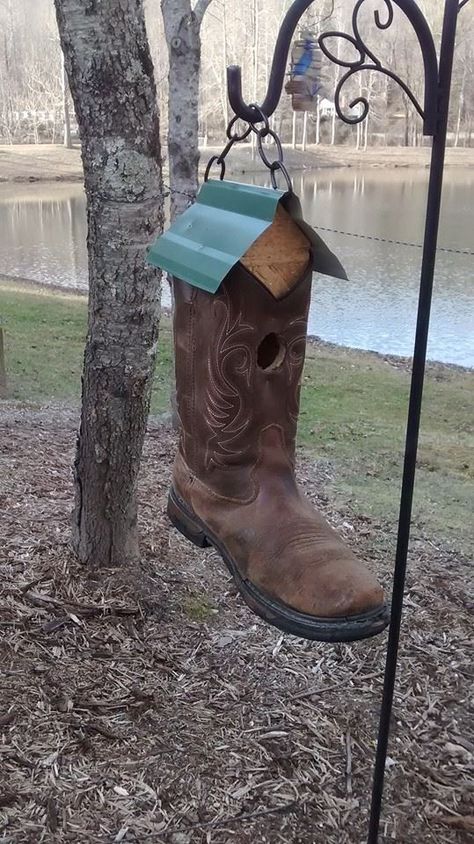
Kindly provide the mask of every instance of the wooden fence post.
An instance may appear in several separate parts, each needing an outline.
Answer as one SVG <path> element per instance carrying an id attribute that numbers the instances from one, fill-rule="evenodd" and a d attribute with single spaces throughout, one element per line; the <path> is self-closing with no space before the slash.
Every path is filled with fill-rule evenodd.
<path id="1" fill-rule="evenodd" d="M 7 382 L 5 361 L 4 346 L 3 329 L 0 324 L 0 398 L 7 398 Z"/>

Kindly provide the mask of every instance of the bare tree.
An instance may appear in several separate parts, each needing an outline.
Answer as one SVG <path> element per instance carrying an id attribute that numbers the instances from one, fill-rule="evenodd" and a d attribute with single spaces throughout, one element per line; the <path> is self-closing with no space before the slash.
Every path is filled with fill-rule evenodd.
<path id="1" fill-rule="evenodd" d="M 63 56 L 62 65 L 62 83 L 63 105 L 63 119 L 64 123 L 63 144 L 67 149 L 72 149 L 71 132 L 71 127 L 69 105 L 69 96 L 67 75 Z"/>
<path id="2" fill-rule="evenodd" d="M 101 4 L 76 0 L 55 0 L 61 42 L 81 137 L 88 216 L 89 292 L 88 334 L 85 353 L 81 424 L 75 464 L 76 505 L 73 522 L 73 546 L 81 561 L 94 566 L 132 563 L 138 556 L 136 484 L 146 426 L 156 349 L 159 316 L 160 284 L 156 272 L 145 265 L 146 246 L 162 223 L 162 196 L 159 121 L 152 64 L 145 29 L 142 0 L 102 0 Z"/>
<path id="3" fill-rule="evenodd" d="M 168 146 L 171 194 L 171 215 L 172 219 L 190 204 L 190 199 L 197 193 L 199 156 L 198 141 L 198 121 L 199 83 L 201 64 L 201 28 L 203 17 L 212 0 L 197 0 L 193 8 L 190 0 L 161 0 L 161 4 L 165 33 L 169 54 Z"/>

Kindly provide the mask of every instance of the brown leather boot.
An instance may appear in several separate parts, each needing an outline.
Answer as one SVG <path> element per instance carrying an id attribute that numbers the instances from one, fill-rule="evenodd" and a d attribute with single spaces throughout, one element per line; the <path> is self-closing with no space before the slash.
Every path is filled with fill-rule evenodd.
<path id="1" fill-rule="evenodd" d="M 182 426 L 168 506 L 169 518 L 181 533 L 198 546 L 214 546 L 223 558 L 248 606 L 266 621 L 284 631 L 310 639 L 333 642 L 358 640 L 381 632 L 389 623 L 382 588 L 300 491 L 294 476 L 294 456 L 301 376 L 304 362 L 311 281 L 311 269 L 286 298 L 278 301 L 239 263 L 213 295 L 175 280 L 175 326 L 177 401 Z"/>

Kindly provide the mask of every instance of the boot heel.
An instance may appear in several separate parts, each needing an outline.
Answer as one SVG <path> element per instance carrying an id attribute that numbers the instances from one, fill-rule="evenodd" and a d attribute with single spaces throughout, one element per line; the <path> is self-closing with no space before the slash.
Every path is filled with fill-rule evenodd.
<path id="1" fill-rule="evenodd" d="M 211 544 L 207 538 L 206 534 L 201 529 L 181 507 L 171 492 L 168 499 L 167 511 L 168 517 L 175 528 L 186 538 L 195 545 L 201 548 L 211 547 Z"/>

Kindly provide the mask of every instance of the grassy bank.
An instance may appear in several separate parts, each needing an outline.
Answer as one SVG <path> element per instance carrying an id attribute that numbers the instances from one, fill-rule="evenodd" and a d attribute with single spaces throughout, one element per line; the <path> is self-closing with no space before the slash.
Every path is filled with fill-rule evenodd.
<path id="1" fill-rule="evenodd" d="M 409 369 L 373 354 L 310 344 L 304 378 L 299 436 L 300 443 L 328 464 L 328 488 L 342 510 L 349 502 L 354 509 L 388 525 L 396 520 L 409 384 Z M 443 543 L 451 543 L 456 550 L 468 552 L 472 545 L 472 480 L 474 472 L 473 397 L 474 373 L 437 365 L 429 368 L 425 397 L 415 508 L 415 525 Z M 80 394 L 80 377 L 86 326 L 86 299 L 79 296 L 3 284 L 0 288 L 0 312 L 5 334 L 6 362 L 10 396 L 22 402 L 40 404 L 51 399 L 78 402 Z M 172 357 L 169 319 L 164 318 L 161 325 L 159 354 L 152 401 L 152 413 L 168 410 Z"/>
<path id="2" fill-rule="evenodd" d="M 55 399 L 78 402 L 80 398 L 80 385 L 87 320 L 87 297 L 72 293 L 50 292 L 44 288 L 7 282 L 0 284 L 0 322 L 4 327 L 6 366 L 10 397 L 25 402 L 41 403 Z M 164 317 L 160 332 L 160 348 L 153 390 L 152 413 L 159 413 L 168 409 L 170 373 L 172 368 L 170 322 Z"/>

